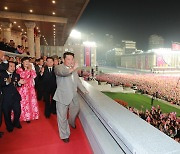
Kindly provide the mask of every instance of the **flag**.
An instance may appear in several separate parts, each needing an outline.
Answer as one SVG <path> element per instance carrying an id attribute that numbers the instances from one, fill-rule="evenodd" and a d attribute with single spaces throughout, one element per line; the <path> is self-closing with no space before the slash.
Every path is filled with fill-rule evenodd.
<path id="1" fill-rule="evenodd" d="M 180 51 L 180 43 L 176 42 L 173 42 L 172 45 L 172 50 L 179 51 Z"/>
<path id="2" fill-rule="evenodd" d="M 84 52 L 84 62 L 85 66 L 91 66 L 91 47 L 86 47 L 85 45 Z"/>

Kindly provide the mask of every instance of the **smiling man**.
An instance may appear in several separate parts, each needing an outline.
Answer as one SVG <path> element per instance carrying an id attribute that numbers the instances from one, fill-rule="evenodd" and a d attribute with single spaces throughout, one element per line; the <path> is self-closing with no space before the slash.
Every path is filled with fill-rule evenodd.
<path id="1" fill-rule="evenodd" d="M 76 128 L 75 121 L 76 117 L 78 114 L 79 110 L 79 106 L 77 94 L 77 88 L 79 88 L 82 92 L 86 94 L 88 92 L 82 84 L 78 76 L 77 71 L 78 65 L 74 60 L 74 54 L 70 52 L 65 52 L 63 56 L 63 64 L 59 65 L 55 67 L 55 71 L 57 83 L 57 88 L 54 96 L 53 99 L 56 100 L 57 117 L 60 137 L 65 143 L 69 142 L 69 138 L 70 134 L 69 124 L 71 125 L 71 127 L 75 129 Z M 69 107 L 69 123 L 68 122 L 67 117 L 67 113 Z"/>

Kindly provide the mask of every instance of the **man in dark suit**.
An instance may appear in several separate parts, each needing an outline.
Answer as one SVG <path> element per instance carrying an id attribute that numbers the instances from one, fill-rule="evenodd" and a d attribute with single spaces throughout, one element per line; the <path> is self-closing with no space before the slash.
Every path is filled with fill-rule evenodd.
<path id="1" fill-rule="evenodd" d="M 0 50 L 0 79 L 1 77 L 1 72 L 5 71 L 6 70 L 8 65 L 6 59 L 5 61 L 5 56 L 3 51 Z M 1 84 L 0 87 L 0 127 L 2 123 L 2 99 L 3 101 L 2 89 Z M 0 132 L 0 139 L 4 133 L 2 132 Z"/>
<path id="2" fill-rule="evenodd" d="M 5 58 L 5 53 L 4 52 L 0 50 L 0 72 L 5 71 L 6 70 L 8 65 L 7 64 L 8 62 Z"/>
<path id="3" fill-rule="evenodd" d="M 14 128 L 15 127 L 19 129 L 23 127 L 20 125 L 19 117 L 20 119 L 21 110 L 20 103 L 21 97 L 18 91 L 17 90 L 17 86 L 21 86 L 19 85 L 26 83 L 21 79 L 20 81 L 20 75 L 15 72 L 15 67 L 16 69 L 15 63 L 10 61 L 8 64 L 8 69 L 5 71 L 1 72 L 0 84 L 2 88 L 3 99 L 2 102 L 2 108 L 4 115 L 5 122 L 7 131 L 10 132 L 12 132 Z M 11 117 L 11 111 L 15 112 L 14 113 L 14 119 L 12 122 Z"/>
<path id="4" fill-rule="evenodd" d="M 56 77 L 54 71 L 54 67 L 53 65 L 54 61 L 52 57 L 48 57 L 47 56 L 46 65 L 43 70 L 42 68 L 41 74 L 41 78 L 43 85 L 43 96 L 45 103 L 45 111 L 44 113 L 46 118 L 50 118 L 51 113 L 56 114 L 56 101 L 53 100 L 53 97 L 57 86 L 56 83 Z"/>
<path id="5" fill-rule="evenodd" d="M 4 59 L 4 52 L 0 50 L 0 79 L 1 77 L 1 72 L 6 70 L 7 66 L 7 64 L 3 63 Z M 0 86 L 0 127 L 2 123 L 2 101 L 3 99 L 2 90 L 1 83 Z M 2 132 L 0 132 L 0 139 L 4 133 Z"/>
<path id="6" fill-rule="evenodd" d="M 37 92 L 37 99 L 40 100 L 42 99 L 43 93 L 43 84 L 41 79 L 40 78 L 40 73 L 42 68 L 44 64 L 44 62 L 42 58 L 41 58 L 37 60 L 37 63 L 39 64 L 35 65 L 35 68 L 37 76 L 35 79 L 35 88 Z"/>
<path id="7" fill-rule="evenodd" d="M 2 95 L 2 90 L 0 85 L 0 127 L 2 123 L 2 100 L 3 96 Z M 2 132 L 0 132 L 0 139 L 4 133 Z M 1 74 L 0 77 L 1 79 Z"/>
<path id="8" fill-rule="evenodd" d="M 6 39 L 4 37 L 1 42 L 0 40 L 0 50 L 7 51 L 7 46 L 8 46 L 6 42 Z"/>

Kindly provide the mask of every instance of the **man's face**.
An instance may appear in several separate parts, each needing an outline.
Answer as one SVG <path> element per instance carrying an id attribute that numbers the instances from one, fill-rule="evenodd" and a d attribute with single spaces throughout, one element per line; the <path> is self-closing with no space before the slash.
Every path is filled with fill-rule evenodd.
<path id="1" fill-rule="evenodd" d="M 59 64 L 59 63 L 58 59 L 54 59 L 54 64 L 55 66 Z"/>
<path id="2" fill-rule="evenodd" d="M 47 59 L 46 65 L 49 67 L 52 67 L 54 63 L 52 59 Z"/>
<path id="3" fill-rule="evenodd" d="M 9 63 L 8 72 L 13 73 L 15 70 L 15 64 L 13 63 Z"/>
<path id="4" fill-rule="evenodd" d="M 73 66 L 74 64 L 74 57 L 71 55 L 66 55 L 66 58 L 64 60 L 64 65 L 65 65 L 69 67 Z"/>
<path id="5" fill-rule="evenodd" d="M 10 56 L 9 61 L 14 61 L 14 59 L 15 58 L 11 57 Z"/>
<path id="6" fill-rule="evenodd" d="M 43 66 L 44 62 L 42 59 L 39 61 L 39 65 L 42 66 Z"/>
<path id="7" fill-rule="evenodd" d="M 4 55 L 4 60 L 8 60 L 7 61 L 9 60 L 9 56 Z"/>
<path id="8" fill-rule="evenodd" d="M 47 57 L 45 56 L 44 55 L 43 59 L 45 62 Z"/>

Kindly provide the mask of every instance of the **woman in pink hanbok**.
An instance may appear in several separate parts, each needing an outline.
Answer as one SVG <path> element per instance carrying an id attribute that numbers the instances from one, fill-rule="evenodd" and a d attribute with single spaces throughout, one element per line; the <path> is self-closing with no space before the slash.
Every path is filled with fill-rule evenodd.
<path id="1" fill-rule="evenodd" d="M 24 80 L 26 82 L 22 86 L 18 88 L 18 90 L 20 94 L 22 99 L 20 103 L 21 105 L 21 112 L 20 121 L 25 121 L 28 123 L 30 123 L 31 120 L 34 120 L 39 118 L 39 113 L 37 99 L 34 86 L 34 78 L 36 77 L 36 73 L 35 70 L 32 69 L 32 65 L 30 62 L 28 57 L 23 57 L 21 61 L 21 67 L 17 68 L 17 73 L 20 74 L 20 78 Z"/>

